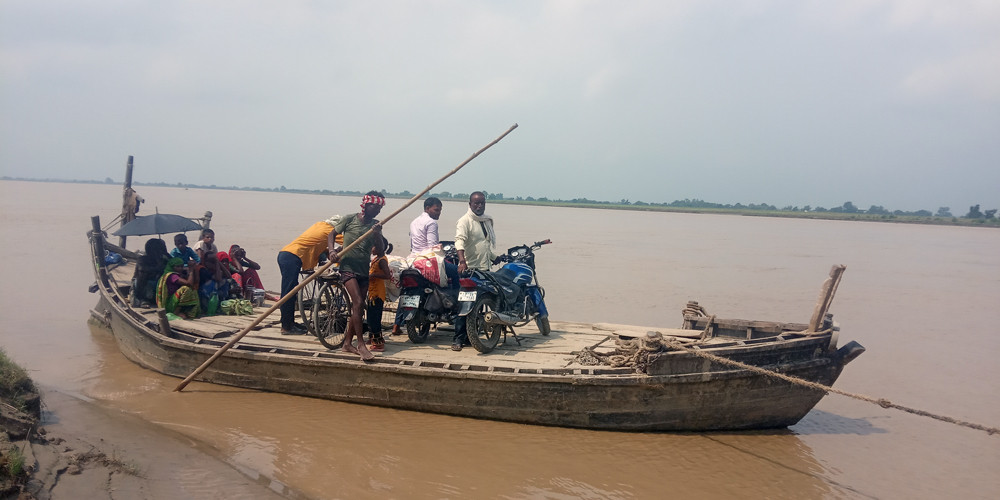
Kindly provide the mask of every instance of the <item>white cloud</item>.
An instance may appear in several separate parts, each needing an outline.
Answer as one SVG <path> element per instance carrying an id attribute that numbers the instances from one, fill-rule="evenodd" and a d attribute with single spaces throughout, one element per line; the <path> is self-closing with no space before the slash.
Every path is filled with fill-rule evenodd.
<path id="1" fill-rule="evenodd" d="M 605 66 L 597 71 L 587 78 L 584 85 L 583 94 L 586 99 L 593 99 L 608 91 L 618 77 L 621 70 L 614 66 Z"/>
<path id="2" fill-rule="evenodd" d="M 447 93 L 447 100 L 450 104 L 458 106 L 468 105 L 485 106 L 496 106 L 512 100 L 524 87 L 523 83 L 513 78 L 497 78 L 483 82 L 476 86 L 450 89 Z"/>
<path id="3" fill-rule="evenodd" d="M 1000 103 L 1000 40 L 989 46 L 955 55 L 946 59 L 930 62 L 921 66 L 909 74 L 902 83 L 903 90 L 909 95 L 916 97 L 935 97 L 945 95 L 960 97 L 971 97 L 982 100 Z"/>

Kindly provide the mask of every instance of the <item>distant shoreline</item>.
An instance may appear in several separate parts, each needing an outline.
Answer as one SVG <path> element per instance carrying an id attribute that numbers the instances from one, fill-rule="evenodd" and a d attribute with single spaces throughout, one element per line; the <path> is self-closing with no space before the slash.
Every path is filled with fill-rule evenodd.
<path id="1" fill-rule="evenodd" d="M 488 203 L 516 205 L 636 211 L 749 216 L 825 220 L 877 222 L 972 227 L 1000 228 L 1000 218 L 969 218 L 957 216 L 944 217 L 933 215 L 899 215 L 891 213 L 871 214 L 862 212 L 779 210 L 748 208 L 683 207 L 641 202 L 625 204 L 589 200 L 585 201 L 536 199 L 498 199 L 490 198 Z M 192 189 L 208 189 L 341 196 L 362 195 L 360 191 L 307 190 L 297 189 L 246 187 L 182 184 L 132 182 L 135 187 L 144 186 Z M 119 185 L 113 181 L 42 179 L 14 178 L 5 175 L 0 180 L 12 181 Z M 430 193 L 444 200 L 465 202 L 468 195 L 449 196 L 438 193 Z M 409 199 L 415 194 L 405 191 L 401 193 L 385 193 L 387 198 Z"/>

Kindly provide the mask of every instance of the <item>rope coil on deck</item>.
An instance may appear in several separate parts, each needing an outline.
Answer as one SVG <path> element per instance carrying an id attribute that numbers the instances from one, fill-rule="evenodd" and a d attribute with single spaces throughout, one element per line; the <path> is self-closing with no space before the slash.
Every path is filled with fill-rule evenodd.
<path id="1" fill-rule="evenodd" d="M 615 341 L 617 347 L 612 353 L 598 353 L 591 347 L 587 347 L 577 355 L 577 362 L 590 366 L 606 364 L 615 367 L 632 367 L 637 373 L 646 373 L 646 369 L 650 355 L 675 350 L 670 344 L 670 340 L 666 338 L 659 332 L 651 332 L 644 337 L 629 339 L 618 337 Z"/>

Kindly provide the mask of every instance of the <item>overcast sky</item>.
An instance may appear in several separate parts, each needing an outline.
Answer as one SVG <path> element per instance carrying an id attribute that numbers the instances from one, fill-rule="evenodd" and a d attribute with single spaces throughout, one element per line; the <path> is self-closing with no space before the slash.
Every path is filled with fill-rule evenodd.
<path id="1" fill-rule="evenodd" d="M 849 200 L 862 209 L 877 204 L 894 211 L 950 207 L 959 216 L 972 204 L 1000 208 L 1000 2 L 994 0 L 680 1 L 253 1 L 1 0 L 0 9 L 0 174 L 14 177 L 122 180 L 127 155 L 135 155 L 135 181 L 313 189 L 419 191 L 516 123 L 520 127 L 434 191 L 468 192 L 478 189 L 520 196 L 661 202 L 696 197 L 710 202 L 836 207 Z"/>

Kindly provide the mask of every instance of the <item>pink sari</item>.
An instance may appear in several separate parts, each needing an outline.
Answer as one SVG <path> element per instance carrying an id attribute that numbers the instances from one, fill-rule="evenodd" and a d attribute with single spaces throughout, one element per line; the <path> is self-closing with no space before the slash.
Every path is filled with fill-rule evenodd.
<path id="1" fill-rule="evenodd" d="M 251 297 L 254 289 L 265 289 L 256 270 L 244 265 L 240 263 L 243 268 L 242 273 L 238 272 L 231 262 L 229 254 L 223 252 L 219 252 L 219 258 L 221 263 L 224 255 L 226 260 L 226 264 L 232 272 L 232 276 L 244 292 L 244 297 Z M 234 245 L 230 247 L 230 252 L 239 245 Z"/>

